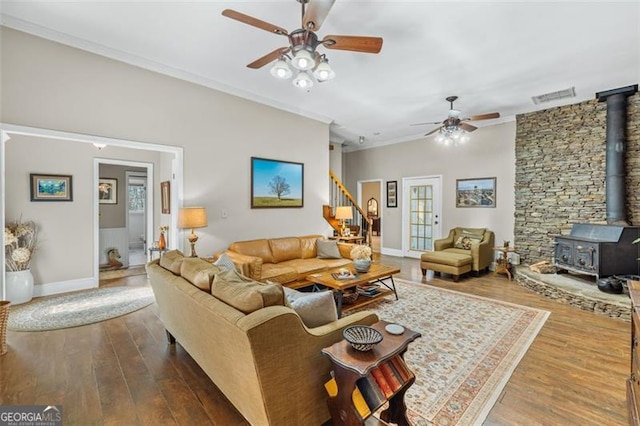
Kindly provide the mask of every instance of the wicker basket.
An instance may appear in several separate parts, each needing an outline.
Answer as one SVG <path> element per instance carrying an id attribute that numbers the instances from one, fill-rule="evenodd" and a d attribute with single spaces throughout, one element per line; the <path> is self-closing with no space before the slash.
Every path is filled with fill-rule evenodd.
<path id="1" fill-rule="evenodd" d="M 6 334 L 7 327 L 9 315 L 9 309 L 10 301 L 0 301 L 0 356 L 4 355 L 7 351 Z"/>
<path id="2" fill-rule="evenodd" d="M 368 351 L 383 340 L 382 334 L 377 330 L 369 326 L 355 325 L 346 328 L 343 332 L 343 336 L 347 342 L 349 342 L 353 348 L 359 351 Z"/>

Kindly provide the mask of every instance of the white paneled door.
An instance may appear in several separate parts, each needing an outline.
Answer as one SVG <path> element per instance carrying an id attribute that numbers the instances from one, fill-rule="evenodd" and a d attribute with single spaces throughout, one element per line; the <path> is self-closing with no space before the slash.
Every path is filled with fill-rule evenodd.
<path id="1" fill-rule="evenodd" d="M 407 257 L 420 258 L 421 254 L 433 249 L 433 240 L 441 237 L 441 177 L 425 177 L 403 178 L 403 255 Z"/>

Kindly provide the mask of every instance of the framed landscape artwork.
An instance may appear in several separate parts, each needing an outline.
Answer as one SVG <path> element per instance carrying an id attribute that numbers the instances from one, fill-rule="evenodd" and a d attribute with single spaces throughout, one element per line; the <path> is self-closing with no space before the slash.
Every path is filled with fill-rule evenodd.
<path id="1" fill-rule="evenodd" d="M 490 178 L 462 179 L 456 179 L 456 207 L 481 207 L 496 208 L 496 180 L 495 176 Z"/>
<path id="2" fill-rule="evenodd" d="M 31 201 L 73 201 L 72 186 L 72 175 L 62 175 L 38 174 L 32 173 L 30 176 L 30 189 Z"/>
<path id="3" fill-rule="evenodd" d="M 304 180 L 304 165 L 300 163 L 254 157 L 251 157 L 251 208 L 303 208 Z"/>
<path id="4" fill-rule="evenodd" d="M 387 184 L 387 207 L 390 208 L 396 208 L 397 206 L 397 181 L 388 181 Z"/>
<path id="5" fill-rule="evenodd" d="M 99 178 L 98 192 L 99 204 L 117 204 L 117 179 L 113 178 Z"/>

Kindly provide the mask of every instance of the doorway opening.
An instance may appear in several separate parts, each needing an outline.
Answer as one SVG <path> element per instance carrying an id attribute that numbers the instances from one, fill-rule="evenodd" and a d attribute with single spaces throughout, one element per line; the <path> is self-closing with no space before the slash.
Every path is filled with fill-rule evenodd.
<path id="1" fill-rule="evenodd" d="M 146 173 L 127 171 L 126 175 L 127 189 L 126 187 L 127 207 L 127 216 L 126 227 L 127 229 L 129 254 L 128 259 L 130 267 L 145 265 L 147 257 L 146 253 L 148 245 L 147 244 L 148 239 L 146 229 L 147 220 L 146 215 L 146 203 L 147 177 Z"/>
<path id="2" fill-rule="evenodd" d="M 383 211 L 381 202 L 382 198 L 382 179 L 375 179 L 377 180 L 358 181 L 358 203 L 367 214 L 367 218 L 372 220 L 371 239 L 371 248 L 373 253 L 381 253 L 382 247 L 382 217 Z"/>

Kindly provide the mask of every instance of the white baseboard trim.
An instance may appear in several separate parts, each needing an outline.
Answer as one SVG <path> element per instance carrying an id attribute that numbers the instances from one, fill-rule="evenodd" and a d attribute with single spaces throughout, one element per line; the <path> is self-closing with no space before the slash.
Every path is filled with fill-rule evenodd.
<path id="1" fill-rule="evenodd" d="M 402 250 L 386 248 L 382 247 L 381 250 L 381 254 L 386 255 L 388 255 L 398 257 L 403 257 L 403 253 Z"/>
<path id="2" fill-rule="evenodd" d="M 40 284 L 34 286 L 34 297 L 46 296 L 73 291 L 95 288 L 98 288 L 98 281 L 93 278 L 83 278 L 74 280 Z"/>

